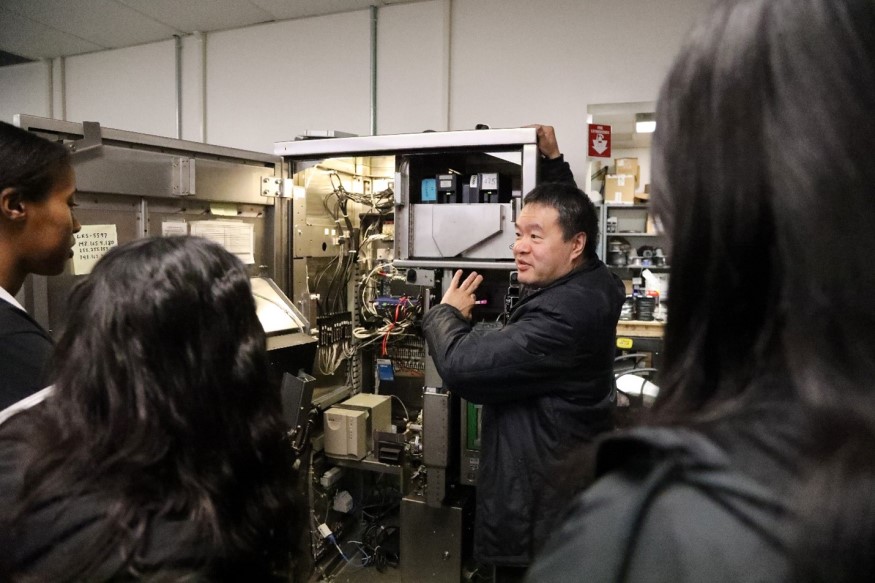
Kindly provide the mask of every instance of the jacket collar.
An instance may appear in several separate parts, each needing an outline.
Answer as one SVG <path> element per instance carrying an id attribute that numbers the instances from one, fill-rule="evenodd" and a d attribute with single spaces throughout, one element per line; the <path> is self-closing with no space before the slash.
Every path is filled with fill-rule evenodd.
<path id="1" fill-rule="evenodd" d="M 584 273 L 590 272 L 596 269 L 603 263 L 596 255 L 582 264 L 574 268 L 568 273 L 547 285 L 541 288 L 525 285 L 521 286 L 520 302 L 526 301 L 529 298 L 544 291 L 563 284 L 572 279 Z"/>

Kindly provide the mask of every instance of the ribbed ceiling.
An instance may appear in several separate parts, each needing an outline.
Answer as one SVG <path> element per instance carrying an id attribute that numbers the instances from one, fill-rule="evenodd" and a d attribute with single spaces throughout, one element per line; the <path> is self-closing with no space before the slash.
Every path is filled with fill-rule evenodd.
<path id="1" fill-rule="evenodd" d="M 365 9 L 372 5 L 382 6 L 420 0 L 0 0 L 0 51 L 33 60 L 125 47 L 169 39 L 176 35 L 232 29 L 262 23 Z"/>

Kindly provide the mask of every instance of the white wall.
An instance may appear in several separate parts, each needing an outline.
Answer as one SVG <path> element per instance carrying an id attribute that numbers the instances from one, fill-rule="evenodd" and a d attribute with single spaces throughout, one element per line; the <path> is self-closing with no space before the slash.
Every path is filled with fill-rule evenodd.
<path id="1" fill-rule="evenodd" d="M 379 133 L 472 128 L 477 122 L 503 128 L 532 123 L 551 123 L 581 185 L 586 183 L 586 113 L 588 104 L 653 100 L 686 29 L 707 5 L 699 0 L 430 0 L 378 9 L 377 126 Z M 188 139 L 272 153 L 273 142 L 291 139 L 307 129 L 334 129 L 363 134 L 370 133 L 370 10 L 267 24 L 183 39 L 182 136 Z M 97 120 L 104 126 L 169 136 L 176 136 L 175 41 L 70 57 L 65 62 L 66 100 L 60 104 L 60 67 L 56 59 L 54 85 L 45 63 L 0 67 L 0 117 L 9 121 L 14 113 L 63 116 L 72 121 Z"/>
<path id="2" fill-rule="evenodd" d="M 273 142 L 289 140 L 309 129 L 334 129 L 366 135 L 370 133 L 370 23 L 369 10 L 282 22 L 211 34 L 207 35 L 207 142 L 273 153 Z"/>
<path id="3" fill-rule="evenodd" d="M 51 83 L 51 62 L 45 61 L 0 67 L 0 120 L 11 123 L 15 114 L 21 113 L 45 117 L 51 117 L 50 87 Z"/>
<path id="4" fill-rule="evenodd" d="M 390 6 L 379 10 L 377 88 L 377 133 L 386 134 L 420 132 L 427 129 L 441 131 L 450 130 L 448 116 L 450 49 L 449 44 L 450 0 L 433 0 L 435 1 Z"/>
<path id="5" fill-rule="evenodd" d="M 66 104 L 66 115 L 68 122 L 97 121 L 103 126 L 176 138 L 176 71 L 175 40 L 162 42 L 66 58 L 65 66 Z"/>
<path id="6" fill-rule="evenodd" d="M 585 184 L 586 158 L 586 118 L 587 104 L 655 100 L 661 83 L 686 31 L 695 17 L 704 11 L 707 3 L 696 0 L 553 0 L 549 2 L 525 0 L 453 0 L 452 35 L 450 129 L 473 128 L 476 123 L 485 123 L 493 127 L 509 127 L 534 123 L 555 125 L 560 147 L 574 170 L 579 184 Z"/>
<path id="7" fill-rule="evenodd" d="M 206 35 L 197 34 L 183 38 L 182 65 L 182 139 L 205 143 L 205 113 L 204 108 L 205 98 L 205 72 L 203 67 L 206 44 Z"/>

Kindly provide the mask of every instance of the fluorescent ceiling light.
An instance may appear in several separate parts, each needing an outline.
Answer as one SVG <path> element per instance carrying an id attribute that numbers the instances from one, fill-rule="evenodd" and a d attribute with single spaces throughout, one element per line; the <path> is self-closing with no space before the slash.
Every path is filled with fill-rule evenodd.
<path id="1" fill-rule="evenodd" d="M 635 133 L 651 133 L 655 131 L 656 126 L 655 115 L 652 113 L 636 113 Z"/>

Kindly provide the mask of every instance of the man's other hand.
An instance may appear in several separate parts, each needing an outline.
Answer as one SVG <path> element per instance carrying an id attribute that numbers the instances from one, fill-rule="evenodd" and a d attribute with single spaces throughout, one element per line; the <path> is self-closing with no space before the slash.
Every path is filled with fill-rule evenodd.
<path id="1" fill-rule="evenodd" d="M 441 303 L 451 305 L 460 311 L 466 319 L 470 319 L 472 310 L 476 300 L 475 292 L 483 280 L 483 276 L 473 271 L 469 274 L 465 280 L 461 282 L 462 270 L 457 270 L 454 275 L 450 285 L 443 297 Z"/>

